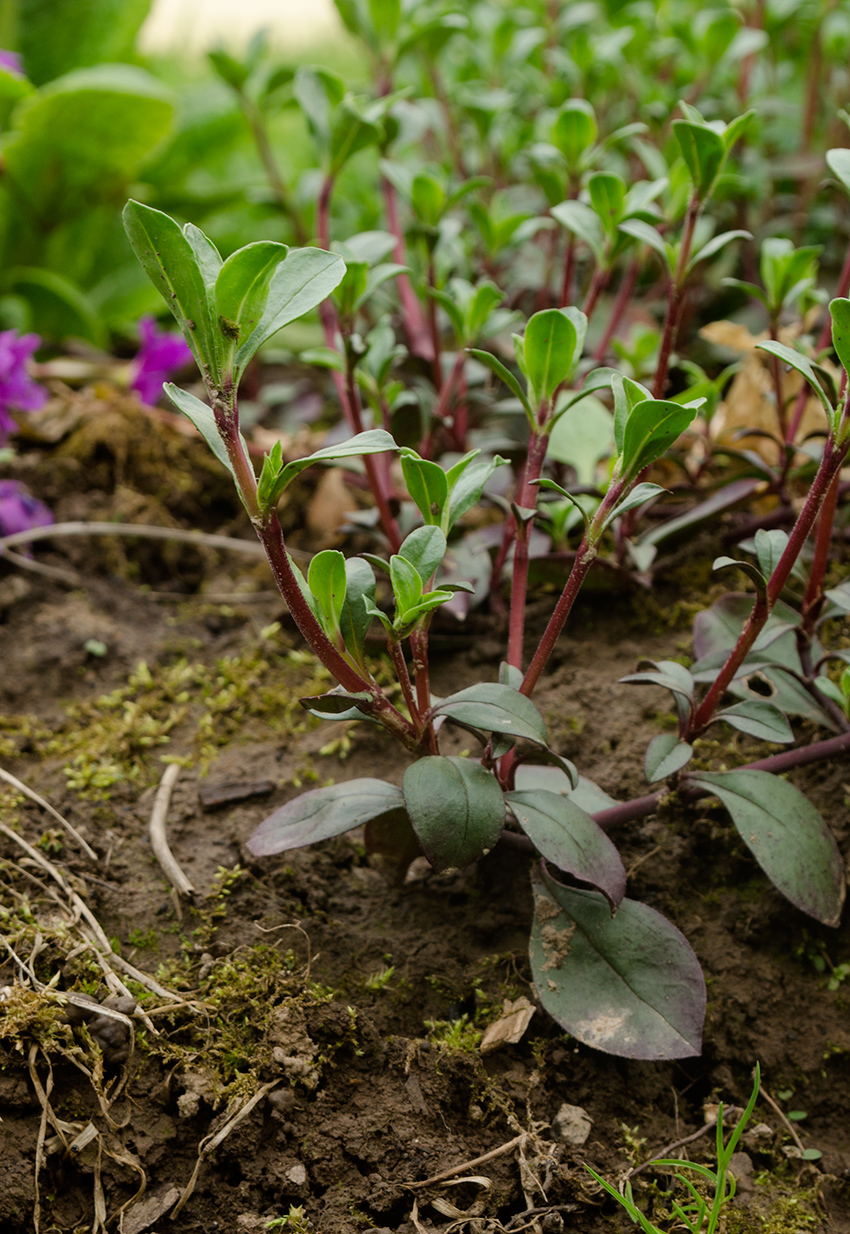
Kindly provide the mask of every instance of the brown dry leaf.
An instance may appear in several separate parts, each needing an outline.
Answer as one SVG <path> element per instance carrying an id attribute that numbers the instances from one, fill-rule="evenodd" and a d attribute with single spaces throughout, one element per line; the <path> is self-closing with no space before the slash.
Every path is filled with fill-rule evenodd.
<path id="1" fill-rule="evenodd" d="M 503 1007 L 503 1015 L 488 1026 L 484 1033 L 479 1047 L 482 1054 L 489 1054 L 504 1045 L 517 1044 L 523 1036 L 536 1009 L 526 997 L 522 996 L 514 1001 L 505 999 Z"/>
<path id="2" fill-rule="evenodd" d="M 778 445 L 759 435 L 738 435 L 743 428 L 778 435 L 779 429 L 774 393 L 773 361 L 769 354 L 756 350 L 756 344 L 769 336 L 765 333 L 755 337 L 743 326 L 727 320 L 708 324 L 699 333 L 713 344 L 744 354 L 741 366 L 711 422 L 711 435 L 717 441 L 738 449 L 753 450 L 772 466 L 778 462 Z M 796 439 L 799 444 L 810 433 L 826 429 L 826 416 L 817 398 L 811 395 L 807 400 Z M 801 375 L 794 370 L 785 371 L 786 366 L 780 365 L 781 384 L 783 401 L 790 414 L 803 383 Z M 798 326 L 780 331 L 780 341 L 790 346 L 799 332 Z"/>
<path id="3" fill-rule="evenodd" d="M 335 540 L 340 528 L 349 513 L 357 509 L 357 503 L 344 481 L 345 472 L 340 468 L 329 468 L 322 473 L 315 492 L 306 508 L 306 520 L 308 529 L 317 540 L 325 542 Z"/>

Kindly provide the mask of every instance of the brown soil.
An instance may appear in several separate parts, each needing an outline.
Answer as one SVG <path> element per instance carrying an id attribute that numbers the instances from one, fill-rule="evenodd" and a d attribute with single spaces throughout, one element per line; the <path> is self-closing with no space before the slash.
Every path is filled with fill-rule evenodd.
<path id="1" fill-rule="evenodd" d="M 0 764 L 63 812 L 97 851 L 93 863 L 42 809 L 2 786 L 0 817 L 62 873 L 124 958 L 184 1000 L 176 1003 L 127 981 L 150 1020 L 122 1067 L 123 1027 L 87 1016 L 75 1026 L 50 990 L 35 994 L 16 957 L 44 984 L 103 1000 L 110 992 L 65 892 L 6 834 L 0 837 L 0 876 L 7 955 L 0 963 L 1 1234 L 56 1230 L 263 1232 L 271 1219 L 291 1216 L 284 1229 L 343 1234 L 364 1231 L 623 1230 L 633 1228 L 586 1174 L 585 1161 L 609 1179 L 704 1125 L 706 1101 L 745 1105 L 757 1059 L 768 1091 L 784 1110 L 806 1111 L 798 1133 L 824 1155 L 811 1164 L 785 1154 L 792 1140 L 775 1109 L 761 1100 L 737 1166 L 741 1184 L 725 1227 L 733 1232 L 850 1231 L 850 1029 L 845 988 L 827 989 L 828 967 L 850 960 L 849 925 L 832 932 L 803 917 L 770 888 L 718 809 L 671 806 L 617 835 L 630 876 L 630 893 L 665 912 L 689 937 L 706 971 L 709 1003 L 703 1056 L 674 1063 L 634 1063 L 595 1053 L 565 1036 L 538 1007 L 522 1040 L 482 1057 L 477 1036 L 510 999 L 535 997 L 526 956 L 530 911 L 529 862 L 499 847 L 477 868 L 439 876 L 414 866 L 401 885 L 356 833 L 272 860 L 254 861 L 244 844 L 259 820 L 305 786 L 368 774 L 399 783 L 406 761 L 370 729 L 313 724 L 295 704 L 313 675 L 276 600 L 211 604 L 156 600 L 149 589 L 265 590 L 266 574 L 203 550 L 69 541 L 38 558 L 86 573 L 78 591 L 30 575 L 0 578 Z M 643 753 L 668 705 L 660 693 L 616 684 L 642 657 L 687 653 L 687 625 L 667 620 L 681 597 L 664 589 L 651 601 L 624 596 L 584 601 L 538 695 L 555 747 L 615 798 L 644 793 Z M 24 468 L 63 517 L 107 517 L 128 507 L 126 475 L 117 489 L 110 465 L 86 492 L 74 467 L 49 473 L 39 457 Z M 163 756 L 186 759 L 167 815 L 171 847 L 197 891 L 179 907 L 151 853 L 147 825 Z M 501 649 L 495 629 L 482 624 L 437 659 L 434 688 L 440 694 L 495 674 Z M 846 769 L 835 762 L 794 775 L 828 820 L 848 856 Z M 272 782 L 273 794 L 205 811 L 198 800 L 201 784 Z M 583 1108 L 592 1126 L 584 1145 L 564 1143 L 551 1128 L 563 1103 Z M 192 509 L 192 487 L 184 485 L 177 509 L 162 492 L 145 500 L 177 522 Z M 410 1185 L 468 1162 L 459 1181 L 419 1188 Z M 239 526 L 237 512 L 207 511 L 206 526 Z M 635 1187 L 667 1231 L 658 1191 Z M 687 1146 L 695 1160 L 711 1161 L 709 1136 Z M 176 1220 L 167 1215 L 194 1175 L 194 1190 Z M 91 1124 L 89 1143 L 71 1144 Z"/>

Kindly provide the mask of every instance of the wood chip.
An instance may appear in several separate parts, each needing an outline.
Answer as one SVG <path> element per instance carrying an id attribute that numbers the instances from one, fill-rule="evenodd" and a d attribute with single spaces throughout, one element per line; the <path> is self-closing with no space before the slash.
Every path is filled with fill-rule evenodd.
<path id="1" fill-rule="evenodd" d="M 199 788 L 199 801 L 203 810 L 209 812 L 254 798 L 267 797 L 275 791 L 276 784 L 269 780 L 246 782 L 220 781 L 210 783 L 205 781 Z"/>
<path id="2" fill-rule="evenodd" d="M 489 1025 L 484 1033 L 479 1047 L 482 1055 L 491 1053 L 503 1046 L 517 1044 L 523 1036 L 536 1010 L 526 997 L 522 996 L 514 1001 L 504 1000 L 503 1014 L 499 1019 Z"/>

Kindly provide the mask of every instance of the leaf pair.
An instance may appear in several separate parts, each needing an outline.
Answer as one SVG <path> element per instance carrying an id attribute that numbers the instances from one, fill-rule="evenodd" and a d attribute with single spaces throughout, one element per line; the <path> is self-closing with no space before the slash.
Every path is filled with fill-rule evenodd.
<path id="1" fill-rule="evenodd" d="M 132 200 L 124 207 L 124 224 L 134 252 L 175 316 L 210 389 L 235 388 L 245 367 L 258 348 L 284 326 L 314 308 L 338 285 L 346 269 L 340 257 L 315 248 L 288 250 L 285 245 L 265 240 L 245 246 L 223 261 L 214 244 L 192 223 L 182 228 L 168 215 Z"/>
<path id="2" fill-rule="evenodd" d="M 401 467 L 409 495 L 419 510 L 426 525 L 439 527 L 446 536 L 458 520 L 477 503 L 487 482 L 497 467 L 509 461 L 497 455 L 481 457 L 481 450 L 474 450 L 466 454 L 446 471 L 439 463 L 423 459 L 414 449 L 407 447 L 401 450 Z"/>

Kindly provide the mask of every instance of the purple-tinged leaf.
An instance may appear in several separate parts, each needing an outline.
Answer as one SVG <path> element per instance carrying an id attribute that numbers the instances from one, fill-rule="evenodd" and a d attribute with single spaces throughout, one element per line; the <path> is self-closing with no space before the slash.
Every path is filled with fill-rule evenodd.
<path id="1" fill-rule="evenodd" d="M 779 708 L 767 702 L 753 700 L 740 702 L 715 714 L 714 721 L 722 721 L 743 732 L 760 740 L 784 744 L 793 743 L 794 735 L 785 716 Z"/>
<path id="2" fill-rule="evenodd" d="M 648 783 L 652 784 L 664 779 L 682 769 L 689 762 L 693 755 L 692 745 L 680 740 L 674 733 L 663 733 L 656 736 L 649 745 L 645 758 L 645 772 Z"/>
<path id="3" fill-rule="evenodd" d="M 799 790 L 789 783 L 764 771 L 741 769 L 722 773 L 700 773 L 687 777 L 690 783 L 719 798 L 728 811 L 741 837 L 773 884 L 795 906 L 826 925 L 836 926 L 839 921 L 846 891 L 844 865 L 835 840 L 818 811 Z"/>
<path id="4" fill-rule="evenodd" d="M 616 1056 L 647 1060 L 691 1057 L 700 1054 L 706 999 L 704 980 L 697 958 L 679 930 L 655 910 L 639 902 L 624 898 L 613 918 L 606 900 L 600 893 L 563 887 L 545 874 L 534 884 L 535 912 L 530 945 L 530 958 L 535 985 L 542 1005 L 562 1027 L 582 1043 Z"/>
<path id="5" fill-rule="evenodd" d="M 480 683 L 443 699 L 432 711 L 433 716 L 445 716 L 461 725 L 516 738 L 523 738 L 541 745 L 547 745 L 546 725 L 532 701 L 509 686 L 497 683 Z"/>
<path id="6" fill-rule="evenodd" d="M 566 796 L 556 792 L 538 790 L 506 792 L 505 800 L 525 833 L 545 859 L 563 871 L 596 888 L 606 897 L 612 909 L 617 907 L 625 895 L 626 875 L 617 849 L 605 833 L 588 814 Z"/>
<path id="7" fill-rule="evenodd" d="M 404 797 L 401 789 L 374 778 L 362 778 L 306 792 L 276 810 L 261 823 L 246 844 L 253 856 L 262 857 L 302 847 L 341 834 L 392 811 L 404 808 Z"/>
<path id="8" fill-rule="evenodd" d="M 501 789 L 494 775 L 470 759 L 440 756 L 425 756 L 408 767 L 403 778 L 404 802 L 415 834 L 431 864 L 437 870 L 464 866 L 487 854 L 497 843 L 504 824 L 505 810 Z"/>

